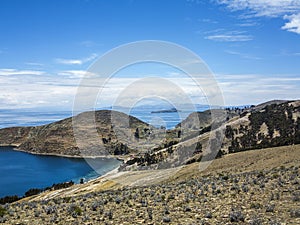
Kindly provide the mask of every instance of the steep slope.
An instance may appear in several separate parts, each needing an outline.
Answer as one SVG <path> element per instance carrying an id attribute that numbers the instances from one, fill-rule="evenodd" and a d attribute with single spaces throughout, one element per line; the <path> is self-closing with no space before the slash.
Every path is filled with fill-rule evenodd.
<path id="1" fill-rule="evenodd" d="M 101 110 L 94 112 L 89 112 L 81 113 L 73 118 L 77 121 L 76 126 L 77 133 L 82 136 L 80 139 L 84 140 L 79 149 L 74 136 L 72 118 L 68 118 L 57 122 L 41 126 L 31 127 L 17 127 L 0 129 L 0 145 L 5 146 L 14 146 L 18 149 L 34 153 L 49 154 L 55 154 L 75 156 L 92 156 L 112 154 L 118 155 L 127 153 L 137 150 L 137 140 L 131 142 L 130 147 L 128 144 L 128 137 L 132 137 L 139 128 L 139 138 L 143 139 L 144 129 L 149 129 L 149 125 L 138 119 L 120 112 L 105 110 Z M 125 137 L 117 137 L 111 122 L 111 118 L 118 118 L 119 122 L 125 121 L 129 123 L 123 129 L 130 133 Z M 88 135 L 96 129 L 98 137 L 92 137 Z M 87 118 L 95 118 L 95 124 L 87 120 Z M 122 127 L 117 130 L 122 131 Z M 116 124 L 118 121 L 114 121 Z"/>
<path id="2" fill-rule="evenodd" d="M 298 144 L 300 143 L 300 101 L 291 101 L 289 102 L 269 104 L 264 107 L 265 108 L 258 107 L 258 110 L 246 113 L 240 118 L 234 121 L 229 122 L 226 126 L 225 133 L 225 139 L 223 143 L 223 147 L 224 151 L 233 152 L 270 147 Z"/>
<path id="3" fill-rule="evenodd" d="M 252 107 L 249 109 L 239 110 L 237 114 L 234 110 L 227 110 L 227 114 L 226 121 L 214 130 L 210 131 L 209 112 L 197 113 L 192 114 L 175 129 L 175 130 L 182 126 L 190 127 L 181 138 L 170 138 L 169 141 L 170 144 L 160 149 L 155 149 L 147 153 L 141 154 L 137 157 L 128 161 L 122 166 L 122 170 L 145 169 L 157 169 L 170 168 L 203 160 L 209 160 L 215 157 L 219 157 L 224 154 L 248 150 L 296 144 L 300 144 L 300 101 L 277 101 L 264 104 L 264 108 L 258 107 Z M 199 127 L 192 126 L 194 121 L 198 116 L 203 126 Z"/>
<path id="4" fill-rule="evenodd" d="M 30 131 L 31 131 L 32 127 L 10 127 L 12 128 L 8 128 L 0 129 L 0 145 L 3 146 L 18 146 L 25 142 L 28 136 Z"/>

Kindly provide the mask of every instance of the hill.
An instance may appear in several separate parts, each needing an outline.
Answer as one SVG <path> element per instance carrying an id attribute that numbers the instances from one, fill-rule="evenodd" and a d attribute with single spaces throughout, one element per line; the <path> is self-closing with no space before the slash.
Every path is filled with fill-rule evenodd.
<path id="1" fill-rule="evenodd" d="M 195 112 L 190 115 L 173 129 L 167 131 L 163 128 L 157 129 L 134 117 L 116 111 L 104 110 L 82 113 L 77 116 L 46 125 L 34 127 L 17 127 L 0 129 L 0 145 L 5 146 L 9 145 L 28 152 L 42 154 L 52 154 L 74 156 L 92 156 L 135 155 L 126 160 L 121 169 L 123 170 L 176 167 L 185 164 L 201 160 L 206 157 L 220 156 L 229 153 L 253 149 L 288 145 L 300 143 L 300 101 L 281 101 L 277 100 L 242 109 L 236 108 L 221 110 L 215 109 L 202 112 Z M 217 150 L 220 145 L 221 151 Z"/>
<path id="2" fill-rule="evenodd" d="M 225 154 L 248 150 L 296 144 L 300 144 L 300 101 L 279 101 L 277 100 L 251 107 L 242 109 L 226 109 L 226 114 L 223 116 L 224 110 L 215 112 L 221 114 L 217 119 L 221 118 L 215 126 L 213 130 L 212 126 L 213 122 L 210 113 L 214 111 L 197 112 L 193 113 L 185 120 L 174 129 L 170 131 L 165 144 L 146 153 L 140 154 L 134 159 L 128 161 L 123 165 L 122 170 L 144 169 L 155 168 L 160 169 L 173 167 L 203 160 L 210 160 L 216 157 L 220 157 Z M 180 131 L 184 133 L 179 138 L 176 134 Z"/>
<path id="3" fill-rule="evenodd" d="M 300 182 L 299 178 L 300 166 L 299 124 L 300 120 L 300 101 L 278 101 L 241 109 L 226 109 L 227 114 L 219 116 L 216 127 L 212 126 L 213 122 L 210 118 L 210 111 L 193 113 L 173 130 L 168 130 L 166 138 L 160 145 L 140 150 L 139 145 L 148 137 L 151 127 L 138 119 L 116 112 L 116 118 L 120 118 L 120 124 L 113 122 L 122 129 L 117 129 L 121 134 L 129 130 L 133 138 L 131 146 L 129 139 L 119 138 L 111 124 L 113 111 L 97 111 L 95 118 L 99 138 L 89 140 L 88 135 L 84 136 L 86 147 L 92 146 L 93 151 L 88 150 L 87 155 L 101 154 L 99 142 L 106 144 L 111 154 L 119 154 L 117 146 L 127 146 L 128 152 L 120 152 L 124 154 L 133 153 L 119 169 L 89 182 L 58 190 L 48 190 L 38 195 L 29 197 L 13 203 L 0 206 L 0 222 L 7 224 L 118 224 L 236 224 L 300 224 L 300 218 Z M 35 146 L 27 151 L 45 153 L 43 142 L 51 142 L 46 153 L 74 154 L 74 148 L 68 153 L 66 146 L 75 146 L 74 133 L 71 133 L 72 117 L 46 126 L 23 128 L 8 128 L 0 130 L 1 143 L 20 147 Z M 220 144 L 221 149 L 216 152 L 217 159 L 213 160 L 207 169 L 202 171 L 197 162 L 202 161 L 214 151 L 214 143 Z M 77 133 L 84 135 L 92 128 L 85 120 L 92 111 L 77 116 L 74 120 L 83 121 L 78 128 Z M 121 122 L 129 118 L 128 126 Z M 197 117 L 200 125 L 193 126 Z M 59 148 L 55 148 L 53 143 L 60 143 Z M 224 133 L 224 139 L 220 138 Z"/>
<path id="4" fill-rule="evenodd" d="M 266 149 L 249 151 L 231 154 L 215 160 L 205 171 L 199 172 L 198 164 L 191 164 L 180 168 L 180 170 L 144 171 L 129 172 L 107 175 L 90 182 L 76 185 L 66 189 L 55 191 L 49 191 L 37 196 L 25 199 L 20 202 L 5 205 L 2 209 L 3 215 L 0 219 L 4 224 L 102 224 L 250 224 L 300 224 L 300 211 L 299 204 L 300 198 L 299 185 L 300 145 Z"/>
<path id="5" fill-rule="evenodd" d="M 300 144 L 300 101 L 287 101 L 282 103 L 274 103 L 263 106 L 256 107 L 249 112 L 249 111 L 244 112 L 240 117 L 233 120 L 226 124 L 225 133 L 225 139 L 223 143 L 223 151 L 235 152 L 268 147 L 272 147 L 296 144 Z M 226 145 L 228 149 L 224 149 Z"/>
<path id="6" fill-rule="evenodd" d="M 121 138 L 116 133 L 112 124 L 111 118 L 118 118 L 120 121 L 114 121 L 115 124 L 119 125 L 118 131 L 120 132 L 124 130 L 132 136 L 138 128 L 140 130 L 139 134 L 140 138 L 143 138 L 144 130 L 149 129 L 149 125 L 138 119 L 120 112 L 105 110 L 101 110 L 93 112 L 85 112 L 78 115 L 73 118 L 69 118 L 46 125 L 33 127 L 17 127 L 0 129 L 0 146 L 13 146 L 17 149 L 32 153 L 65 155 L 72 156 L 98 156 L 111 154 L 112 155 L 118 155 L 127 154 L 130 152 L 134 152 L 138 149 L 137 141 L 133 140 L 128 144 L 129 141 L 127 137 Z M 83 142 L 76 143 L 73 127 L 76 126 L 77 135 L 80 135 Z M 99 137 L 88 135 L 96 130 Z M 123 121 L 129 122 L 127 124 L 119 124 Z M 89 120 L 94 117 L 95 123 Z M 74 120 L 78 123 L 73 124 Z M 80 151 L 78 146 L 80 143 Z M 126 143 L 122 140 L 128 141 Z"/>

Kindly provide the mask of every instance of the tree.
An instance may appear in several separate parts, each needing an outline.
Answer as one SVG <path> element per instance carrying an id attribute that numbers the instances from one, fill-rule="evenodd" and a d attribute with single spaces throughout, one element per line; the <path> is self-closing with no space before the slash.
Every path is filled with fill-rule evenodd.
<path id="1" fill-rule="evenodd" d="M 134 134 L 134 137 L 137 139 L 139 139 L 139 128 L 136 128 L 136 130 Z"/>

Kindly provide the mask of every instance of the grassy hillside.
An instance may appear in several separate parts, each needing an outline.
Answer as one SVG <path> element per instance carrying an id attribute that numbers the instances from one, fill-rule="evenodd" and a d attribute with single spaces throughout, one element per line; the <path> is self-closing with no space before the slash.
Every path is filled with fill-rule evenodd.
<path id="1" fill-rule="evenodd" d="M 225 111 L 220 111 L 220 118 L 224 118 L 219 124 L 219 126 L 212 130 L 212 126 L 213 122 L 209 111 L 193 113 L 173 130 L 168 131 L 171 135 L 166 138 L 166 143 L 158 148 L 149 150 L 148 152 L 137 155 L 135 159 L 127 161 L 127 163 L 123 165 L 122 170 L 137 170 L 153 168 L 158 168 L 158 169 L 175 167 L 186 164 L 216 157 L 220 157 L 224 154 L 256 149 L 296 144 L 300 144 L 300 101 L 273 101 L 249 108 L 241 109 L 226 109 L 227 116 L 222 114 Z M 177 134 L 179 129 L 182 132 L 180 138 Z"/>
<path id="2" fill-rule="evenodd" d="M 129 128 L 122 123 L 124 114 L 118 112 L 116 118 L 120 118 L 120 124 L 117 123 L 119 134 L 115 134 L 111 121 L 110 111 L 101 111 L 96 114 L 96 126 L 99 137 L 94 140 L 87 139 L 86 132 L 91 128 L 88 123 L 81 123 L 77 131 L 87 140 L 82 145 L 88 149 L 86 155 L 99 153 L 99 141 L 111 149 L 111 154 L 135 153 L 135 157 L 129 159 L 122 167 L 122 172 L 115 171 L 102 177 L 84 184 L 75 185 L 65 189 L 48 191 L 0 207 L 0 222 L 7 224 L 172 224 L 247 224 L 251 225 L 262 224 L 300 224 L 300 147 L 299 143 L 300 101 L 277 101 L 241 110 L 226 109 L 230 114 L 220 126 L 213 130 L 210 129 L 209 112 L 194 113 L 174 129 L 168 131 L 165 143 L 158 147 L 138 148 L 149 135 L 149 126 L 133 117 L 129 118 Z M 71 131 L 71 118 L 44 126 L 27 128 L 9 128 L 0 130 L 1 144 L 8 144 L 23 147 L 27 145 L 29 150 L 51 152 L 64 149 L 58 153 L 74 154 L 74 151 L 66 152 L 66 146 L 75 146 L 74 137 Z M 222 132 L 224 134 L 219 157 L 213 161 L 206 170 L 200 172 L 198 161 L 211 153 L 214 141 L 222 140 Z M 198 127 L 190 126 L 197 117 L 205 115 L 201 122 L 204 126 Z M 125 134 L 129 130 L 134 140 L 124 139 L 118 140 L 119 135 Z M 179 135 L 180 126 L 191 127 Z M 77 117 L 78 120 L 84 119 L 86 114 L 82 114 Z M 125 146 L 128 151 L 123 152 Z"/>
<path id="3" fill-rule="evenodd" d="M 113 174 L 82 185 L 76 185 L 64 190 L 48 192 L 31 199 L 26 199 L 19 203 L 8 204 L 2 208 L 3 215 L 0 219 L 5 224 L 135 224 L 270 224 L 299 224 L 300 220 L 300 181 L 299 177 L 300 167 L 300 145 L 281 147 L 243 152 L 228 155 L 213 162 L 207 170 L 199 173 L 198 164 L 192 164 L 175 171 L 162 179 L 160 171 L 128 172 L 117 175 Z"/>

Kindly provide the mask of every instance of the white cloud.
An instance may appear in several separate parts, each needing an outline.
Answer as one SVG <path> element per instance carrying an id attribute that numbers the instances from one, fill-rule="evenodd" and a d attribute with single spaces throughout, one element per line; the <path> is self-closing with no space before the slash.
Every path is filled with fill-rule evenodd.
<path id="1" fill-rule="evenodd" d="M 270 79 L 270 76 L 255 74 L 226 75 L 220 74 L 215 76 L 219 87 L 221 87 L 226 105 L 233 105 L 256 104 L 274 99 L 298 99 L 300 93 L 298 89 L 300 82 L 299 76 L 277 75 L 273 75 Z M 174 95 L 174 89 L 168 87 L 162 83 L 155 83 L 155 79 L 153 84 L 138 85 L 134 88 L 128 89 L 128 85 L 139 80 L 135 78 L 114 78 L 107 83 L 100 96 L 100 102 L 104 101 L 108 104 L 120 95 L 122 91 L 127 89 L 126 95 L 122 94 L 129 99 L 133 96 L 136 96 L 139 91 L 141 92 L 146 89 L 147 85 L 155 87 L 153 90 L 155 95 L 162 95 L 169 99 L 173 99 Z M 196 103 L 206 103 L 201 100 L 206 94 L 201 91 L 201 87 L 211 87 L 212 89 L 216 88 L 215 83 L 210 80 L 204 79 L 200 82 L 200 89 L 191 79 L 174 76 L 167 79 L 182 89 L 184 93 L 191 97 L 192 101 Z M 182 98 L 180 96 L 176 96 L 178 101 Z"/>
<path id="2" fill-rule="evenodd" d="M 38 107 L 51 108 L 55 108 L 63 110 L 66 109 L 70 110 L 72 106 L 73 99 L 79 82 L 76 80 L 65 78 L 67 79 L 62 78 L 58 80 L 56 76 L 50 75 L 45 73 L 43 76 L 38 76 L 33 73 L 29 74 L 26 72 L 25 78 L 22 73 L 18 73 L 19 77 L 11 76 L 0 76 L 0 88 L 1 92 L 0 99 L 0 108 L 10 108 L 14 109 L 19 108 L 33 108 Z M 67 105 L 66 102 L 70 102 Z"/>
<path id="3" fill-rule="evenodd" d="M 81 65 L 83 63 L 82 60 L 76 59 L 65 59 L 57 58 L 55 61 L 60 64 L 73 65 Z"/>
<path id="4" fill-rule="evenodd" d="M 216 0 L 217 3 L 221 4 L 225 4 L 230 10 L 237 11 L 244 11 L 243 16 L 247 18 L 252 17 L 282 17 L 283 19 L 290 20 L 282 28 L 282 29 L 300 34 L 300 0 Z"/>
<path id="5" fill-rule="evenodd" d="M 284 16 L 284 20 L 285 19 L 290 21 L 288 22 L 283 26 L 282 25 L 282 29 L 299 34 L 300 34 L 300 12 L 299 14 L 287 15 Z"/>
<path id="6" fill-rule="evenodd" d="M 94 60 L 97 56 L 97 54 L 93 54 L 88 57 L 79 59 L 67 59 L 59 58 L 55 59 L 55 62 L 60 64 L 71 65 L 81 65 L 90 61 Z"/>
<path id="7" fill-rule="evenodd" d="M 222 42 L 240 42 L 249 41 L 253 40 L 253 37 L 250 35 L 245 34 L 245 32 L 239 31 L 229 31 L 225 32 L 227 31 L 223 32 L 218 32 L 214 34 L 205 37 L 205 38 L 210 40 Z"/>
<path id="8" fill-rule="evenodd" d="M 45 74 L 42 76 L 37 76 L 33 73 L 25 78 L 6 75 L 7 76 L 0 76 L 0 88 L 1 92 L 0 99 L 0 108 L 20 108 L 33 107 L 56 108 L 62 110 L 71 110 L 73 105 L 73 101 L 80 83 L 80 78 L 85 75 L 86 71 L 78 70 L 60 71 L 61 76 L 58 80 L 56 76 Z M 221 88 L 227 105 L 233 105 L 254 104 L 266 101 L 272 99 L 282 99 L 299 98 L 299 94 L 300 76 L 271 76 L 251 74 L 241 74 L 239 75 L 217 75 L 216 77 L 218 84 Z M 177 101 L 182 99 L 180 95 L 174 95 L 176 92 L 171 86 L 166 86 L 162 82 L 156 83 L 154 78 L 153 83 L 147 83 L 129 88 L 129 85 L 141 79 L 137 77 L 115 77 L 106 82 L 103 88 L 99 88 L 104 83 L 96 76 L 89 79 L 88 86 L 83 86 L 87 98 L 91 97 L 91 93 L 97 93 L 101 91 L 98 100 L 95 104 L 100 107 L 114 104 L 115 100 L 121 94 L 128 97 L 135 96 L 145 88 L 153 87 L 153 95 L 162 95 L 169 99 L 174 99 L 175 96 Z M 202 103 L 205 95 L 192 79 L 175 73 L 169 73 L 170 77 L 164 77 L 181 88 L 183 93 L 191 97 L 192 101 L 196 103 Z M 203 78 L 200 82 L 201 87 L 215 88 L 214 83 L 210 80 Z M 7 75 L 8 72 L 16 74 L 18 70 L 4 69 Z M 20 70 L 18 74 L 24 74 Z"/>
<path id="9" fill-rule="evenodd" d="M 216 77 L 223 92 L 224 98 L 227 105 L 236 105 L 253 104 L 257 104 L 268 100 L 279 99 L 299 99 L 300 94 L 299 89 L 300 80 L 299 76 L 277 75 L 270 76 L 255 74 L 245 74 L 231 75 L 217 74 Z"/>
<path id="10" fill-rule="evenodd" d="M 275 17 L 282 16 L 286 14 L 291 14 L 296 12 L 300 10 L 300 1 L 298 0 L 218 0 L 216 1 L 220 4 L 225 4 L 232 10 L 248 10 L 247 16 L 260 16 Z"/>
<path id="11" fill-rule="evenodd" d="M 9 69 L 0 69 L 0 76 L 4 76 L 19 75 L 41 75 L 45 73 L 44 71 L 34 70 L 25 70 Z"/>
<path id="12" fill-rule="evenodd" d="M 96 75 L 92 73 L 84 70 L 67 70 L 63 71 L 60 71 L 58 74 L 60 75 L 67 76 L 71 78 L 76 78 L 91 77 L 95 76 Z"/>

